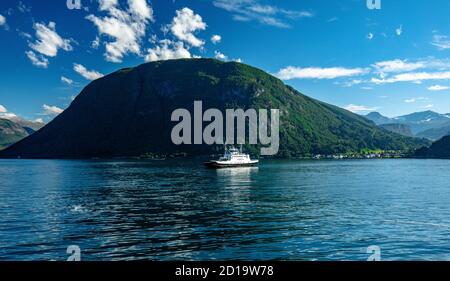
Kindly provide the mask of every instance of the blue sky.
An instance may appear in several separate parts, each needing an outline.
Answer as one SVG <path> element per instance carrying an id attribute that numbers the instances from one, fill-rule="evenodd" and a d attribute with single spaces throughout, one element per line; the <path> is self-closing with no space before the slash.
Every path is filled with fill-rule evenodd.
<path id="1" fill-rule="evenodd" d="M 375 110 L 391 117 L 418 111 L 431 110 L 442 113 L 450 113 L 450 26 L 448 16 L 450 5 L 449 0 L 381 0 L 381 9 L 368 9 L 366 0 L 289 0 L 277 1 L 255 0 L 99 0 L 81 0 L 81 8 L 69 9 L 65 0 L 0 1 L 0 62 L 0 116 L 9 117 L 19 116 L 27 119 L 48 121 L 67 107 L 71 101 L 91 80 L 124 67 L 135 66 L 147 61 L 184 57 L 216 57 L 223 60 L 237 60 L 257 67 L 277 76 L 306 95 L 363 114 Z"/>

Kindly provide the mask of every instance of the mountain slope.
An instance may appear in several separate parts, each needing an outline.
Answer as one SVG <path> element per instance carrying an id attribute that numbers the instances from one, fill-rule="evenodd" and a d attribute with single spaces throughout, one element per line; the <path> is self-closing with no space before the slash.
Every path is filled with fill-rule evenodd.
<path id="1" fill-rule="evenodd" d="M 399 134 L 404 136 L 413 137 L 413 134 L 409 125 L 403 124 L 389 123 L 391 124 L 384 124 L 380 125 L 380 127 L 386 130 Z"/>
<path id="2" fill-rule="evenodd" d="M 123 69 L 93 82 L 82 91 L 67 109 L 41 130 L 0 153 L 0 157 L 49 158 L 75 158 L 136 156 L 150 153 L 165 154 L 181 152 L 194 155 L 204 155 L 223 150 L 221 146 L 193 145 L 174 146 L 171 141 L 170 134 L 175 123 L 170 121 L 172 111 L 179 108 L 185 108 L 192 112 L 194 99 L 203 101 L 203 109 L 218 108 L 223 112 L 228 108 L 255 108 L 280 109 L 280 151 L 277 157 L 287 157 L 353 151 L 357 151 L 364 148 L 397 149 L 409 149 L 419 147 L 427 142 L 397 135 L 380 129 L 367 119 L 342 109 L 310 98 L 283 84 L 281 80 L 250 66 L 234 62 L 225 62 L 209 59 L 184 59 L 147 63 L 134 68 Z M 247 147 L 254 155 L 259 151 L 256 146 Z"/>
<path id="3" fill-rule="evenodd" d="M 26 137 L 31 133 L 35 131 L 33 131 L 27 130 L 28 127 L 25 128 L 13 121 L 8 119 L 4 119 L 0 118 L 0 150 L 5 148 L 10 145 L 15 143 L 20 140 Z"/>
<path id="4" fill-rule="evenodd" d="M 416 151 L 415 154 L 416 157 L 425 158 L 436 158 L 449 159 L 450 157 L 450 136 L 447 136 L 434 143 L 429 147 L 424 147 Z"/>
<path id="5" fill-rule="evenodd" d="M 440 127 L 438 128 L 434 128 L 426 130 L 417 134 L 418 137 L 426 138 L 432 140 L 438 140 L 444 137 L 445 136 L 450 135 L 450 122 L 447 122 Z"/>
<path id="6" fill-rule="evenodd" d="M 392 123 L 394 121 L 390 118 L 382 115 L 378 112 L 372 112 L 364 116 L 366 117 L 366 118 L 372 121 L 376 124 L 379 125 Z"/>

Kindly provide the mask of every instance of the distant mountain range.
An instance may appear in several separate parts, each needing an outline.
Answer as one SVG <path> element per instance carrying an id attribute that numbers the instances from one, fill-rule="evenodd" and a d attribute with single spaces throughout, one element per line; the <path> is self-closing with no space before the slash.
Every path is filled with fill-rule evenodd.
<path id="1" fill-rule="evenodd" d="M 386 117 L 377 112 L 373 112 L 364 116 L 368 119 L 374 122 L 385 129 L 408 136 L 412 135 L 421 138 L 426 138 L 432 140 L 438 140 L 445 136 L 450 134 L 450 114 L 441 114 L 431 111 L 423 111 L 393 118 Z"/>
<path id="2" fill-rule="evenodd" d="M 176 145 L 172 143 L 170 135 L 175 123 L 170 121 L 171 114 L 175 109 L 184 108 L 192 113 L 194 100 L 203 101 L 203 109 L 216 108 L 222 111 L 235 108 L 280 109 L 280 148 L 277 157 L 286 158 L 360 151 L 366 149 L 403 150 L 415 149 L 429 144 L 429 141 L 398 135 L 380 128 L 366 118 L 329 104 L 305 96 L 275 77 L 251 66 L 235 62 L 226 62 L 210 59 L 181 59 L 154 62 L 120 70 L 90 83 L 76 98 L 67 109 L 39 131 L 6 149 L 0 152 L 0 157 L 50 158 L 124 157 L 161 154 L 166 155 L 181 153 L 189 155 L 208 155 L 222 151 L 223 147 L 203 145 Z M 256 156 L 259 152 L 259 146 L 247 146 L 246 150 Z"/>
<path id="3" fill-rule="evenodd" d="M 41 128 L 45 125 L 44 123 L 34 122 L 17 118 L 8 118 L 8 119 L 0 117 L 0 150 L 5 148 L 13 144 L 30 135 Z"/>

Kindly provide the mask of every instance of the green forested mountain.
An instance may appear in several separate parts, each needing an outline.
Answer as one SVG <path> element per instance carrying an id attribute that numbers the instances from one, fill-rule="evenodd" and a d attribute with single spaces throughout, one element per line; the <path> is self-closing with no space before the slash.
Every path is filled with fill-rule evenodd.
<path id="1" fill-rule="evenodd" d="M 397 133 L 404 136 L 413 137 L 413 133 L 408 125 L 404 124 L 399 124 L 393 123 L 391 124 L 385 124 L 379 125 L 380 127 L 384 129 L 392 132 Z"/>
<path id="2" fill-rule="evenodd" d="M 178 108 L 186 108 L 192 112 L 194 100 L 203 101 L 203 109 L 217 108 L 223 111 L 228 108 L 280 109 L 280 151 L 277 157 L 290 157 L 358 151 L 365 148 L 374 149 L 404 150 L 417 148 L 427 143 L 426 141 L 402 136 L 379 128 L 371 121 L 338 107 L 315 100 L 300 93 L 280 80 L 256 68 L 236 62 L 223 62 L 211 59 L 182 59 L 147 63 L 134 68 L 123 69 L 92 82 L 83 90 L 66 110 L 41 130 L 0 153 L 0 157 L 49 158 L 74 158 L 136 156 L 147 154 L 167 154 L 183 152 L 192 155 L 205 155 L 222 150 L 222 147 L 202 145 L 173 145 L 170 138 L 171 130 L 176 123 L 170 121 L 172 111 Z M 254 154 L 260 151 L 255 147 L 247 147 Z"/>
<path id="3" fill-rule="evenodd" d="M 441 139 L 435 142 L 429 147 L 424 147 L 416 151 L 415 156 L 421 158 L 438 158 L 449 159 L 450 157 L 450 136 L 446 136 Z"/>

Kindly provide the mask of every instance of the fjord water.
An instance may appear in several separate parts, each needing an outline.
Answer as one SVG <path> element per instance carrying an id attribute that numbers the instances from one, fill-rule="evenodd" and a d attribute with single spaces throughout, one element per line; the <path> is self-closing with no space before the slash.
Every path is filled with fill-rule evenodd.
<path id="1" fill-rule="evenodd" d="M 367 247 L 373 245 L 381 247 L 381 260 L 450 260 L 450 160 L 402 160 L 300 161 L 263 161 L 258 168 L 211 170 L 205 169 L 200 162 L 183 160 L 159 161 L 96 161 L 0 160 L 0 260 L 67 260 L 67 246 L 76 245 L 80 247 L 82 260 L 288 260 L 354 260 L 363 261 L 368 258 Z"/>

